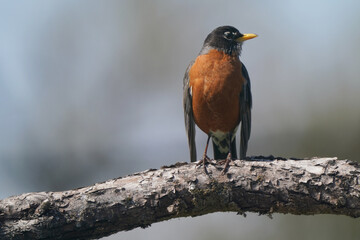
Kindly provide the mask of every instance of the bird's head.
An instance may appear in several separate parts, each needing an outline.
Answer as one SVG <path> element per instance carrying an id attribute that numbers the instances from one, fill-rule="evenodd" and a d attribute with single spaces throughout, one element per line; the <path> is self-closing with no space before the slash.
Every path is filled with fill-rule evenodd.
<path id="1" fill-rule="evenodd" d="M 222 26 L 213 30 L 205 39 L 202 52 L 211 49 L 215 49 L 223 51 L 227 54 L 232 55 L 237 54 L 235 55 L 240 55 L 243 42 L 250 39 L 257 37 L 257 34 L 244 34 L 240 33 L 237 29 L 231 26 Z"/>

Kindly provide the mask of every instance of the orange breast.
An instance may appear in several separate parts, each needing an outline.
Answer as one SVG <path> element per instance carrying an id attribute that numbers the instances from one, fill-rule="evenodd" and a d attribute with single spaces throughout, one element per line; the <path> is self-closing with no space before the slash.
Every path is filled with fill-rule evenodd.
<path id="1" fill-rule="evenodd" d="M 216 50 L 210 50 L 208 54 L 198 56 L 193 65 L 189 73 L 190 83 L 192 90 L 192 99 L 194 119 L 199 128 L 206 133 L 214 132 L 218 130 L 225 132 L 231 131 L 238 125 L 240 120 L 239 115 L 239 97 L 243 84 L 245 80 L 242 75 L 241 70 L 241 63 L 238 56 L 230 56 Z"/>

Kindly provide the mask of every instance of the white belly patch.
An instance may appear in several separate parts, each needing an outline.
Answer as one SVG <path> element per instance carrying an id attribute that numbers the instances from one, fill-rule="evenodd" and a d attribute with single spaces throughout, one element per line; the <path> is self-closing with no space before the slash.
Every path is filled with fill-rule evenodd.
<path id="1" fill-rule="evenodd" d="M 228 133 L 218 130 L 216 131 L 210 131 L 211 136 L 214 142 L 218 147 L 218 150 L 222 153 L 228 153 L 229 151 L 229 146 Z M 234 140 L 238 127 L 236 127 L 232 135 L 231 140 L 232 141 Z"/>

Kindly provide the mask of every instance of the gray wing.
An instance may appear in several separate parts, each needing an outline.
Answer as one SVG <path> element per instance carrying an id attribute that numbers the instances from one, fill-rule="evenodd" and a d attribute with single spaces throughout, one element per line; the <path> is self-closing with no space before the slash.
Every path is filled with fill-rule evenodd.
<path id="1" fill-rule="evenodd" d="M 183 104 L 184 112 L 185 126 L 188 139 L 188 143 L 190 152 L 190 156 L 191 162 L 195 162 L 197 159 L 195 140 L 195 124 L 193 116 L 192 103 L 192 99 L 191 90 L 189 84 L 189 71 L 194 62 L 194 61 L 190 63 L 190 64 L 186 70 L 185 75 L 183 81 Z"/>
<path id="2" fill-rule="evenodd" d="M 240 95 L 240 110 L 241 130 L 240 151 L 240 159 L 245 159 L 248 145 L 248 141 L 250 137 L 251 129 L 251 115 L 252 101 L 251 88 L 250 79 L 246 68 L 243 63 L 242 66 L 242 74 L 246 81 L 244 84 L 242 91 Z"/>

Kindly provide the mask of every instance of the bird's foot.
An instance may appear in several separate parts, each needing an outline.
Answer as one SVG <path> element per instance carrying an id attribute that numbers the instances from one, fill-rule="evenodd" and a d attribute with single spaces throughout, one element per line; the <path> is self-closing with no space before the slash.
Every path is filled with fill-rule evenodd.
<path id="1" fill-rule="evenodd" d="M 204 155 L 202 159 L 196 164 L 198 166 L 202 164 L 205 166 L 206 163 L 212 164 L 211 163 L 210 159 L 211 160 L 207 155 Z"/>
<path id="2" fill-rule="evenodd" d="M 226 173 L 229 167 L 229 165 L 232 160 L 232 157 L 230 152 L 227 156 L 228 157 L 224 160 L 219 161 L 220 164 L 224 164 L 224 168 L 221 173 L 223 175 Z"/>
<path id="3" fill-rule="evenodd" d="M 213 164 L 211 163 L 211 159 L 206 155 L 204 155 L 202 159 L 195 165 L 198 166 L 202 164 L 205 172 L 207 173 L 206 166 L 207 162 L 209 164 Z"/>

